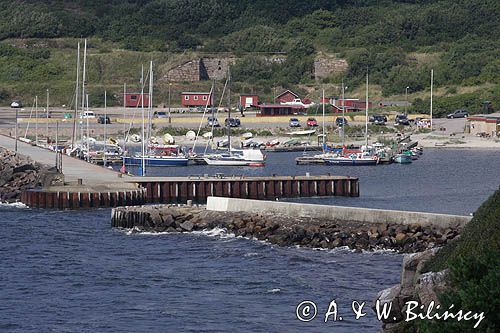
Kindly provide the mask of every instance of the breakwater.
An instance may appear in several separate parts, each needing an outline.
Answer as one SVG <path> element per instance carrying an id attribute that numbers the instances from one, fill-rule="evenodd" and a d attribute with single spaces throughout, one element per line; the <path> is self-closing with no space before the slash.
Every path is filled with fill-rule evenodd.
<path id="1" fill-rule="evenodd" d="M 307 175 L 303 176 L 262 176 L 258 177 L 238 176 L 226 176 L 222 174 L 214 176 L 162 177 L 132 177 L 126 181 L 130 183 L 136 183 L 140 186 L 147 189 L 147 200 L 151 203 L 186 203 L 188 199 L 198 203 L 205 203 L 208 197 L 212 196 L 248 199 L 259 199 L 264 200 L 268 199 L 302 197 L 325 196 L 340 196 L 359 197 L 359 181 L 357 177 L 324 175 L 316 176 Z"/>
<path id="2" fill-rule="evenodd" d="M 139 232 L 143 231 L 154 232 L 189 232 L 199 230 L 208 230 L 216 228 L 223 228 L 237 236 L 260 239 L 281 246 L 292 246 L 297 245 L 306 247 L 330 249 L 345 246 L 355 250 L 365 250 L 388 249 L 406 253 L 418 252 L 445 244 L 459 235 L 460 227 L 443 228 L 427 225 L 422 226 L 417 223 L 406 225 L 391 223 L 365 223 L 346 220 L 342 221 L 300 217 L 295 215 L 210 211 L 200 207 L 165 205 L 156 205 L 152 206 L 120 207 L 112 209 L 111 220 L 112 227 L 129 229 Z"/>
<path id="3" fill-rule="evenodd" d="M 20 199 L 22 193 L 27 190 L 35 187 L 54 184 L 60 184 L 64 179 L 62 174 L 58 173 L 55 169 L 34 161 L 28 156 L 16 153 L 7 149 L 0 147 L 0 201 L 12 201 Z"/>

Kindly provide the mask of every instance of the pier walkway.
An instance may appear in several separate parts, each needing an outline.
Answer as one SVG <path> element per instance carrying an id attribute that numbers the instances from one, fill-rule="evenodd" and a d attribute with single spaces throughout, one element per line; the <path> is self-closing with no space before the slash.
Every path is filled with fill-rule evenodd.
<path id="1" fill-rule="evenodd" d="M 84 185 L 93 186 L 97 186 L 105 184 L 115 187 L 130 188 L 130 183 L 125 180 L 130 177 L 124 175 L 119 178 L 119 173 L 113 170 L 104 168 L 97 165 L 91 164 L 79 159 L 68 156 L 63 154 L 62 161 L 62 171 L 65 177 L 65 182 L 71 184 L 76 184 L 78 179 L 82 179 Z M 18 153 L 28 156 L 37 162 L 50 166 L 55 166 L 56 158 L 55 152 L 47 149 L 31 145 L 22 141 L 18 141 Z M 13 151 L 15 150 L 15 139 L 0 134 L 0 146 Z"/>

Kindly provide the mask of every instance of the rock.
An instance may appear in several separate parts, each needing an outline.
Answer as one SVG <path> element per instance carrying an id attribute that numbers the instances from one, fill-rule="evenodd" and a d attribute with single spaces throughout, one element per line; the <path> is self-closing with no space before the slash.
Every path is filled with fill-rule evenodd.
<path id="1" fill-rule="evenodd" d="M 168 227 L 170 226 L 174 226 L 175 225 L 175 221 L 172 215 L 170 214 L 162 214 L 161 217 L 161 219 L 164 225 Z"/>
<path id="2" fill-rule="evenodd" d="M 440 303 L 437 295 L 445 291 L 448 286 L 446 279 L 449 270 L 444 270 L 439 272 L 430 272 L 421 274 L 416 282 L 415 289 L 416 294 L 421 303 L 427 305 L 432 301 L 434 301 L 436 305 Z"/>
<path id="3" fill-rule="evenodd" d="M 378 293 L 374 304 L 373 304 L 372 308 L 376 313 L 376 306 L 378 301 L 380 305 L 380 311 L 383 304 L 392 304 L 391 310 L 387 319 L 381 319 L 385 323 L 392 323 L 400 321 L 403 319 L 401 311 L 402 309 L 399 302 L 398 298 L 401 290 L 400 285 L 396 285 L 394 286 L 383 290 Z"/>
<path id="4" fill-rule="evenodd" d="M 192 230 L 194 226 L 192 222 L 188 221 L 187 221 L 185 222 L 184 222 L 180 224 L 180 228 L 181 228 L 186 231 L 192 231 Z"/>
<path id="5" fill-rule="evenodd" d="M 334 239 L 331 243 L 333 247 L 338 247 L 343 246 L 343 240 L 341 238 L 338 238 Z"/>
<path id="6" fill-rule="evenodd" d="M 407 236 L 405 233 L 401 232 L 397 234 L 396 233 L 395 239 L 397 243 L 402 243 L 406 240 Z"/>

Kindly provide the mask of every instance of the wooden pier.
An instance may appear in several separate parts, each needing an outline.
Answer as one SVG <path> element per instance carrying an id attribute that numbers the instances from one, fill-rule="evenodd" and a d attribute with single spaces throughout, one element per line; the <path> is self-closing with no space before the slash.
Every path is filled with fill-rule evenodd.
<path id="1" fill-rule="evenodd" d="M 184 203 L 188 200 L 199 203 L 205 203 L 209 196 L 271 200 L 278 198 L 340 196 L 359 197 L 359 180 L 355 177 L 326 175 L 318 176 L 277 176 L 261 177 L 229 176 L 219 175 L 214 177 L 204 176 L 176 177 L 133 177 L 126 181 L 137 183 L 141 187 L 146 189 L 146 200 L 150 203 Z"/>

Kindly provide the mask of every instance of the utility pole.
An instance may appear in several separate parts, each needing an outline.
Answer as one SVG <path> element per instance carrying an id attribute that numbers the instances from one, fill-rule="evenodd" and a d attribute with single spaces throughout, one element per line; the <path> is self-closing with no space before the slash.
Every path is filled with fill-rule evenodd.
<path id="1" fill-rule="evenodd" d="M 15 151 L 17 154 L 18 148 L 18 108 L 16 108 L 15 117 L 16 121 L 15 124 Z"/>
<path id="2" fill-rule="evenodd" d="M 168 98 L 168 123 L 171 124 L 171 89 L 172 83 L 169 83 Z"/>
<path id="3" fill-rule="evenodd" d="M 407 115 L 408 98 L 408 91 L 409 87 L 408 85 L 405 89 L 405 115 Z"/>
<path id="4" fill-rule="evenodd" d="M 72 148 L 74 148 L 75 143 L 76 139 L 76 135 L 77 131 L 76 126 L 76 120 L 78 113 L 78 106 L 79 100 L 78 96 L 79 86 L 79 82 L 80 62 L 80 42 L 78 43 L 77 52 L 77 69 L 76 78 L 75 99 L 75 108 L 73 118 L 72 140 Z"/>
<path id="5" fill-rule="evenodd" d="M 38 143 L 38 96 L 35 96 L 35 120 L 36 118 L 35 125 L 35 144 L 37 147 Z"/>
<path id="6" fill-rule="evenodd" d="M 56 130 L 55 143 L 56 161 L 56 170 L 59 171 L 59 153 L 58 140 L 59 122 L 58 120 L 56 123 Z"/>
<path id="7" fill-rule="evenodd" d="M 431 77 L 430 94 L 430 115 L 431 129 L 431 133 L 433 129 L 433 69 L 431 69 Z"/>
<path id="8" fill-rule="evenodd" d="M 104 140 L 103 159 L 103 164 L 105 168 L 106 166 L 106 161 L 107 163 L 106 156 L 106 147 L 107 135 L 106 131 L 107 127 L 107 92 L 105 89 L 104 94 L 104 122 L 103 120 L 104 126 Z"/>

